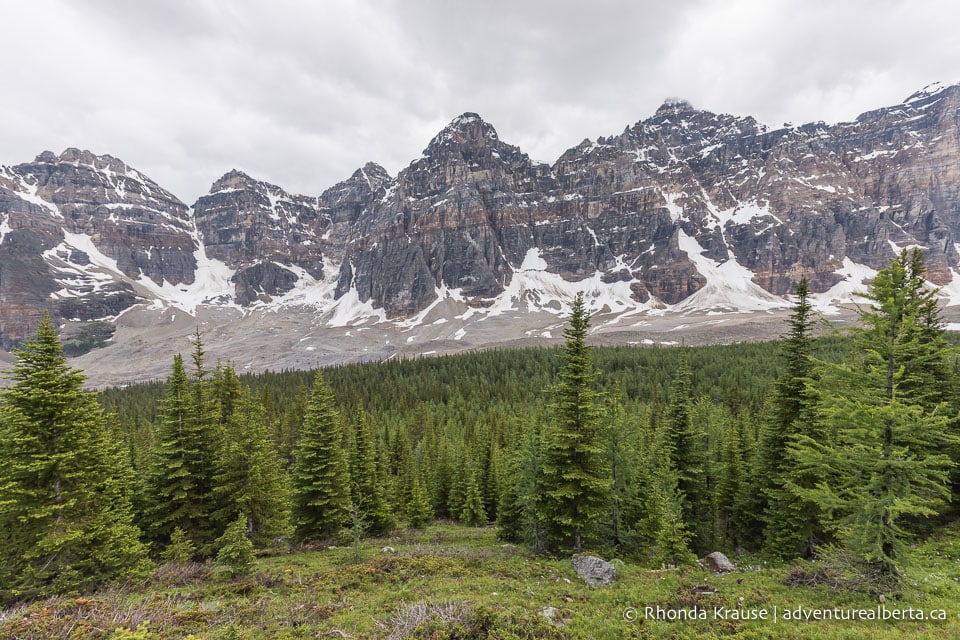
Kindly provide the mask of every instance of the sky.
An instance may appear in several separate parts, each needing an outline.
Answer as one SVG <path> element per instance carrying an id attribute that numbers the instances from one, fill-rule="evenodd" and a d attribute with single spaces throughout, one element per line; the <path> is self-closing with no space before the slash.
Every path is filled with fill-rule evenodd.
<path id="1" fill-rule="evenodd" d="M 610 135 L 652 115 L 666 98 L 683 98 L 702 110 L 754 117 L 771 127 L 822 120 L 831 123 L 851 120 L 864 111 L 895 104 L 933 82 L 960 83 L 960 43 L 953 0 L 584 0 L 158 0 L 139 2 L 103 0 L 0 0 L 5 29 L 0 42 L 0 165 L 28 162 L 41 152 L 76 147 L 121 158 L 191 205 L 218 177 L 235 168 L 299 194 L 317 195 L 372 160 L 394 175 L 419 156 L 432 137 L 461 112 L 477 112 L 497 129 L 500 138 L 548 164 L 584 139 Z"/>

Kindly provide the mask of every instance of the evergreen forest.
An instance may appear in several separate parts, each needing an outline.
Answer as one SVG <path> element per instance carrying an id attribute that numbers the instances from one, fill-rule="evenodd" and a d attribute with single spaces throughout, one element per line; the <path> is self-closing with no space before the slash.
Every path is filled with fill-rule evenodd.
<path id="1" fill-rule="evenodd" d="M 170 355 L 170 375 L 163 381 L 89 393 L 83 373 L 69 367 L 49 317 L 17 352 L 10 385 L 0 392 L 0 603 L 21 602 L 147 574 L 161 563 L 210 561 L 228 578 L 248 573 L 255 554 L 274 554 L 319 543 L 344 545 L 399 529 L 420 529 L 436 521 L 494 527 L 499 540 L 551 558 L 586 552 L 656 569 L 689 565 L 710 552 L 753 554 L 771 562 L 826 562 L 852 584 L 898 591 L 911 561 L 908 547 L 956 520 L 960 472 L 960 368 L 933 292 L 925 283 L 922 254 L 904 252 L 876 276 L 860 304 L 855 329 L 835 333 L 813 312 L 805 279 L 798 284 L 791 314 L 779 341 L 703 347 L 591 347 L 589 318 L 578 295 L 560 348 L 480 351 L 451 356 L 344 365 L 321 370 L 239 374 L 230 362 L 210 360 L 198 329 L 190 353 Z"/>

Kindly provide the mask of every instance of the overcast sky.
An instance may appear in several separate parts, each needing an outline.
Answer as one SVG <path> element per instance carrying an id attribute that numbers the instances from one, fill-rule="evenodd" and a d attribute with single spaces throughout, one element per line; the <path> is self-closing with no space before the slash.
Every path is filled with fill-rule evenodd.
<path id="1" fill-rule="evenodd" d="M 191 204 L 222 174 L 234 167 L 295 192 L 316 195 L 370 160 L 382 164 L 393 175 L 411 162 L 444 125 L 463 111 L 475 111 L 496 127 L 501 138 L 546 163 L 583 139 L 613 134 L 652 114 L 666 97 L 685 98 L 699 109 L 752 116 L 767 124 L 849 121 L 864 111 L 897 103 L 932 82 L 960 82 L 960 44 L 954 0 L 634 0 L 545 1 L 503 0 L 147 0 L 0 0 L 4 28 L 0 43 L 0 164 L 25 163 L 44 150 L 59 152 L 72 146 L 122 158 Z"/>

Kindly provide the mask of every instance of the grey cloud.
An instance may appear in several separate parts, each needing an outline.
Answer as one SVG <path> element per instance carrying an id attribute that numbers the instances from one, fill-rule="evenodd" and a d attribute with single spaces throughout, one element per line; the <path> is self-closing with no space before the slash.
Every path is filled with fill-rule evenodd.
<path id="1" fill-rule="evenodd" d="M 477 111 L 494 125 L 504 139 L 549 163 L 583 138 L 609 134 L 650 115 L 667 95 L 687 98 L 698 108 L 755 116 L 767 124 L 854 118 L 859 112 L 899 101 L 932 80 L 958 81 L 960 48 L 951 23 L 952 7 L 949 2 L 786 0 L 602 1 L 567 1 L 360 0 L 353 2 L 178 0 L 148 3 L 46 1 L 9 8 L 18 27 L 0 43 L 11 98 L 0 104 L 0 163 L 23 162 L 46 148 L 81 146 L 122 157 L 191 203 L 224 171 L 236 167 L 295 191 L 317 194 L 371 159 L 395 173 L 416 157 L 439 128 L 463 111 Z"/>

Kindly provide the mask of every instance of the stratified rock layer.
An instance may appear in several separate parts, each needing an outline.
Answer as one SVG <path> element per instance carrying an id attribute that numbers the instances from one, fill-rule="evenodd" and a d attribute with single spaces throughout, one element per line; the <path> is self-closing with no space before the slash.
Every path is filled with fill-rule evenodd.
<path id="1" fill-rule="evenodd" d="M 431 141 L 421 155 L 395 177 L 371 162 L 318 196 L 296 195 L 237 171 L 228 172 L 191 209 L 150 179 L 116 159 L 70 148 L 58 156 L 46 151 L 30 163 L 0 169 L 0 346 L 7 348 L 27 334 L 44 308 L 63 318 L 90 319 L 115 316 L 137 302 L 163 303 L 176 295 L 206 304 L 267 305 L 296 293 L 319 308 L 345 299 L 393 318 L 413 317 L 445 294 L 479 309 L 491 307 L 521 272 L 547 273 L 594 288 L 617 287 L 637 308 L 730 309 L 757 299 L 766 304 L 790 292 L 802 275 L 818 293 L 838 283 L 851 268 L 883 268 L 900 248 L 922 246 L 933 283 L 952 282 L 960 257 L 960 86 L 926 88 L 899 105 L 865 113 L 852 122 L 830 125 L 820 122 L 770 131 L 752 118 L 713 114 L 681 101 L 666 101 L 654 115 L 608 137 L 586 140 L 565 152 L 552 166 L 534 162 L 473 112 L 458 116 Z M 534 300 L 557 293 L 525 291 Z M 324 293 L 311 296 L 302 292 L 310 286 Z"/>

